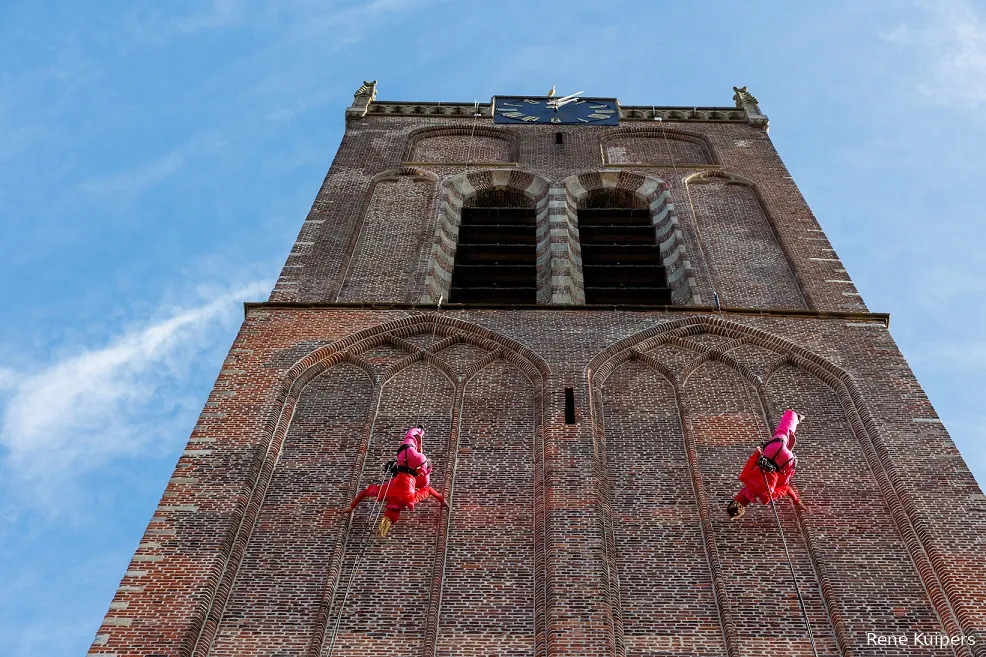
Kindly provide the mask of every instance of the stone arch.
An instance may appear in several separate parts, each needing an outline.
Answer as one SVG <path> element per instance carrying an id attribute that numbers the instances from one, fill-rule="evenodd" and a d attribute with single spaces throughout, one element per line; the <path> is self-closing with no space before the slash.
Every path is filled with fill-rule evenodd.
<path id="1" fill-rule="evenodd" d="M 755 183 L 750 179 L 735 173 L 721 170 L 712 170 L 697 172 L 686 176 L 681 180 L 685 184 L 706 184 L 712 182 L 713 179 L 722 179 L 726 185 L 740 185 L 750 187 L 756 187 Z"/>
<path id="2" fill-rule="evenodd" d="M 581 249 L 579 244 L 577 211 L 581 200 L 591 191 L 602 189 L 619 189 L 628 191 L 646 202 L 650 210 L 653 225 L 662 260 L 667 272 L 668 283 L 672 291 L 672 300 L 677 305 L 702 304 L 681 229 L 670 196 L 670 186 L 663 180 L 629 171 L 592 171 L 570 176 L 559 183 L 565 194 L 565 209 L 564 228 L 567 232 L 568 255 L 572 265 L 571 276 L 572 298 L 576 303 L 584 302 L 584 287 L 581 270 L 582 266 Z"/>
<path id="3" fill-rule="evenodd" d="M 428 170 L 410 166 L 402 166 L 379 172 L 370 178 L 373 185 L 380 182 L 394 182 L 398 181 L 403 177 L 411 177 L 414 182 L 424 182 L 437 183 L 439 179 L 436 174 Z"/>
<path id="4" fill-rule="evenodd" d="M 660 126 L 643 124 L 643 126 L 632 125 L 608 130 L 600 135 L 599 140 L 604 165 L 654 164 L 658 163 L 686 167 L 693 165 L 717 165 L 721 162 L 708 140 L 702 135 L 661 124 Z"/>
<path id="5" fill-rule="evenodd" d="M 414 292 L 418 288 L 422 255 L 430 236 L 429 231 L 438 176 L 431 172 L 417 167 L 401 166 L 376 173 L 370 180 L 370 185 L 360 206 L 358 218 L 350 236 L 350 240 L 337 282 L 337 300 L 354 301 L 412 301 Z M 386 267 L 380 267 L 382 262 L 388 263 Z"/>
<path id="6" fill-rule="evenodd" d="M 241 631 L 245 625 L 276 639 L 283 652 L 300 655 L 310 641 L 308 625 L 316 614 L 322 586 L 321 572 L 298 564 L 322 564 L 332 559 L 335 528 L 324 521 L 326 510 L 347 504 L 345 484 L 354 460 L 352 454 L 362 447 L 363 428 L 371 414 L 370 408 L 374 400 L 374 377 L 354 359 L 346 358 L 314 378 L 298 400 L 289 429 L 278 451 L 275 465 L 269 466 L 269 483 L 247 540 L 236 546 L 240 558 L 237 577 L 231 582 L 222 613 L 216 616 L 213 641 L 195 654 L 258 656 L 257 647 Z"/>
<path id="7" fill-rule="evenodd" d="M 682 180 L 694 202 L 692 220 L 697 234 L 702 241 L 707 266 L 723 305 L 738 307 L 765 307 L 807 309 L 811 307 L 805 293 L 805 286 L 793 262 L 789 247 L 780 237 L 776 222 L 755 182 L 739 174 L 721 170 L 695 172 Z M 728 217 L 725 222 L 714 223 L 703 230 L 703 222 L 709 221 L 708 214 L 701 211 L 707 207 L 713 208 L 713 217 Z"/>
<path id="8" fill-rule="evenodd" d="M 448 449 L 441 457 L 447 466 L 442 482 L 432 482 L 450 495 L 457 449 L 457 422 L 461 412 L 463 391 L 469 380 L 498 360 L 506 361 L 530 381 L 534 412 L 532 417 L 533 455 L 535 582 L 540 589 L 545 586 L 546 562 L 544 486 L 545 386 L 551 369 L 543 359 L 527 347 L 490 329 L 446 316 L 420 313 L 359 331 L 313 351 L 298 360 L 286 372 L 275 391 L 274 408 L 265 425 L 265 436 L 258 446 L 241 507 L 221 563 L 210 582 L 210 598 L 202 604 L 201 616 L 192 622 L 181 652 L 182 656 L 207 657 L 219 631 L 229 598 L 264 504 L 293 417 L 303 391 L 316 378 L 341 366 L 366 378 L 377 401 L 388 382 L 417 367 L 437 368 L 454 393 L 448 396 L 453 407 L 448 422 Z M 344 569 L 346 551 L 344 537 L 350 530 L 348 522 L 338 528 L 332 555 L 328 560 L 317 612 L 310 622 L 311 636 L 302 655 L 319 657 L 332 617 L 338 581 Z M 448 541 L 449 517 L 445 512 L 440 519 L 440 538 L 427 587 L 425 623 L 425 654 L 433 654 L 436 645 L 442 592 L 445 553 L 440 544 Z M 475 345 L 491 352 L 461 375 L 442 365 L 434 354 L 457 342 Z M 359 487 L 376 421 L 375 410 L 364 422 L 345 494 L 351 499 Z M 382 345 L 394 345 L 410 353 L 382 374 L 373 372 L 361 355 Z M 543 596 L 534 599 L 535 654 L 544 656 L 548 639 Z M 443 337 L 422 349 L 407 339 L 424 333 Z"/>
<path id="9" fill-rule="evenodd" d="M 714 316 L 687 318 L 665 322 L 615 343 L 592 359 L 586 369 L 594 431 L 600 438 L 604 430 L 599 415 L 603 384 L 620 365 L 631 359 L 647 362 L 647 358 L 640 358 L 638 349 L 652 348 L 680 336 L 705 331 L 738 339 L 738 344 L 751 345 L 778 355 L 761 378 L 750 369 L 739 373 L 745 382 L 754 386 L 765 416 L 770 415 L 764 381 L 786 368 L 806 374 L 830 390 L 837 399 L 849 431 L 881 497 L 881 509 L 890 509 L 892 527 L 900 537 L 905 561 L 914 565 L 909 573 L 918 583 L 936 624 L 932 631 L 959 634 L 973 632 L 973 617 L 964 602 L 950 593 L 953 587 L 945 560 L 928 542 L 930 535 L 908 496 L 903 493 L 903 481 L 887 448 L 879 437 L 875 422 L 852 375 L 836 365 L 786 339 L 762 330 Z M 815 531 L 814 523 L 819 522 L 798 512 L 794 516 L 811 560 L 840 654 L 854 654 L 854 646 L 858 645 L 859 609 L 848 610 L 843 596 L 837 592 L 832 570 L 819 555 L 819 544 L 826 536 Z M 739 635 L 730 611 L 708 508 L 708 501 L 699 475 L 695 484 L 696 497 L 702 512 L 707 550 L 729 656 L 739 654 Z M 717 357 L 710 353 L 703 360 L 738 364 L 738 359 Z M 854 619 L 857 625 L 850 632 L 849 625 Z"/>
<path id="10" fill-rule="evenodd" d="M 476 126 L 445 126 L 420 128 L 409 133 L 404 160 L 414 162 L 431 162 L 454 163 L 479 162 L 496 162 L 503 163 L 516 162 L 518 157 L 518 141 L 516 136 L 507 130 L 498 127 L 474 125 Z M 467 141 L 464 149 L 456 141 Z M 430 139 L 436 141 L 431 148 L 427 143 Z M 465 140 L 455 140 L 460 137 Z"/>
<path id="11" fill-rule="evenodd" d="M 549 209 L 549 181 L 537 174 L 515 169 L 478 169 L 460 173 L 449 177 L 442 181 L 433 244 L 421 303 L 437 303 L 440 298 L 448 299 L 451 289 L 452 271 L 454 267 L 462 209 L 466 202 L 480 191 L 496 189 L 509 189 L 521 192 L 535 203 L 537 244 L 536 251 L 537 285 L 537 300 L 538 304 L 550 302 L 552 293 L 552 256 L 550 248 Z"/>

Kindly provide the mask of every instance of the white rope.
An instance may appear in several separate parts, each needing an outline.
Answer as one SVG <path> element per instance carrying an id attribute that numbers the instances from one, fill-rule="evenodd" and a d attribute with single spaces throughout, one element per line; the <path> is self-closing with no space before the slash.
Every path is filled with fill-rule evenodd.
<path id="1" fill-rule="evenodd" d="M 806 608 L 795 571 L 782 526 L 773 498 L 772 492 L 768 486 L 765 473 L 761 471 L 765 486 L 769 495 L 771 496 L 770 503 L 784 549 L 787 561 L 799 603 L 803 619 L 814 656 L 818 657 L 818 653 L 813 635 Z"/>
<path id="2" fill-rule="evenodd" d="M 371 512 L 373 519 L 366 527 L 360 544 L 360 548 L 357 554 L 350 577 L 346 585 L 343 598 L 339 608 L 337 619 L 332 634 L 328 651 L 325 657 L 331 657 L 333 651 L 346 602 L 368 544 L 369 537 L 377 523 L 381 511 L 384 507 L 386 495 L 392 479 L 387 481 L 382 494 L 378 496 L 376 503 Z"/>

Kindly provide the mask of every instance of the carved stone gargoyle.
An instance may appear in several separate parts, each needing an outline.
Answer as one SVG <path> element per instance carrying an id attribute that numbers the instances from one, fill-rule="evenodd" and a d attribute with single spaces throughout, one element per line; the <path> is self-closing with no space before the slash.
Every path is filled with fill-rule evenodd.
<path id="1" fill-rule="evenodd" d="M 736 107 L 744 110 L 749 124 L 767 129 L 769 122 L 768 117 L 761 112 L 757 99 L 753 94 L 749 92 L 746 86 L 739 87 L 733 86 L 734 93 L 733 99 L 736 103 Z"/>
<path id="2" fill-rule="evenodd" d="M 353 103 L 346 111 L 346 119 L 358 119 L 363 117 L 367 113 L 369 105 L 375 100 L 377 91 L 377 82 L 375 81 L 364 81 L 355 93 Z"/>

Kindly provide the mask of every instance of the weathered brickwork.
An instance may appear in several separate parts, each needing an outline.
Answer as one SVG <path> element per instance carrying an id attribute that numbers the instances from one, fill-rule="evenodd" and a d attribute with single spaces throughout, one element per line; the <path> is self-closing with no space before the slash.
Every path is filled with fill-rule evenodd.
<path id="1" fill-rule="evenodd" d="M 647 132 L 636 131 L 630 135 L 601 140 L 605 164 L 631 164 L 635 163 L 650 164 L 662 163 L 668 165 L 682 166 L 711 164 L 711 156 L 702 142 L 681 139 L 679 135 L 660 129 L 655 129 Z"/>
<path id="2" fill-rule="evenodd" d="M 422 257 L 434 237 L 424 219 L 431 216 L 434 177 L 425 176 L 414 170 L 406 169 L 377 181 L 358 235 L 355 251 L 351 256 L 344 284 L 339 297 L 339 301 L 413 301 L 416 290 L 411 285 L 417 281 L 416 273 L 420 270 Z"/>
<path id="3" fill-rule="evenodd" d="M 465 388 L 455 487 L 456 505 L 464 511 L 451 519 L 437 654 L 486 656 L 494 645 L 499 654 L 535 656 L 536 630 L 535 593 L 537 589 L 536 567 L 534 499 L 538 493 L 535 478 L 535 412 L 530 381 L 518 368 L 500 360 L 481 371 Z"/>
<path id="4" fill-rule="evenodd" d="M 980 552 L 986 529 L 986 500 L 886 329 L 886 317 L 869 313 L 769 142 L 754 99 L 735 111 L 624 108 L 623 126 L 493 126 L 488 107 L 375 105 L 369 86 L 357 94 L 342 144 L 271 297 L 272 303 L 248 304 L 244 322 L 89 655 L 205 657 L 453 656 L 596 657 L 813 655 L 806 617 L 819 655 L 985 657 L 986 639 L 956 648 L 874 645 L 867 635 L 986 634 L 986 565 Z M 534 208 L 537 228 L 537 306 L 436 308 L 454 269 L 461 207 L 497 201 Z M 585 307 L 577 210 L 602 196 L 649 209 L 674 308 Z M 807 511 L 783 501 L 776 508 L 792 560 L 789 566 L 771 508 L 755 504 L 733 523 L 723 513 L 746 458 L 790 406 L 808 415 L 798 434 L 798 483 Z M 381 469 L 409 425 L 425 425 L 424 447 L 435 466 L 432 483 L 451 503 L 447 511 L 430 499 L 405 512 L 387 540 L 373 536 L 381 508 L 368 499 L 350 516 L 341 511 L 364 486 L 384 480 Z M 566 388 L 573 389 L 575 423 L 565 423 Z M 948 495 L 928 494 L 929 473 Z M 713 288 L 724 308 L 712 312 Z"/>
<path id="5" fill-rule="evenodd" d="M 460 163 L 511 162 L 511 143 L 505 140 L 482 136 L 460 135 L 454 136 L 436 136 L 420 140 L 415 145 L 411 154 L 410 160 L 415 162 L 452 163 Z"/>
<path id="6" fill-rule="evenodd" d="M 817 643 L 829 654 L 913 654 L 910 648 L 873 650 L 865 644 L 865 632 L 929 631 L 966 632 L 983 627 L 986 574 L 975 543 L 985 527 L 982 496 L 904 362 L 881 324 L 853 320 L 588 311 L 452 310 L 432 313 L 334 308 L 258 307 L 250 312 L 192 441 L 215 437 L 210 454 L 187 451 L 145 539 L 161 546 L 136 555 L 115 602 L 131 602 L 126 610 L 111 611 L 94 654 L 324 654 L 335 637 L 332 654 L 479 654 L 500 639 L 517 654 L 576 655 L 648 654 L 810 654 L 769 508 L 752 508 L 739 523 L 725 522 L 721 507 L 736 488 L 735 472 L 782 408 L 794 404 L 810 413 L 801 438 L 799 478 L 810 513 L 779 507 Z M 403 428 L 420 420 L 429 428 L 426 445 L 438 468 L 433 480 L 453 503 L 450 515 L 426 502 L 400 522 L 389 541 L 366 540 L 372 507 L 364 504 L 349 523 L 333 511 L 375 476 Z M 932 457 L 953 489 L 969 491 L 930 503 L 920 485 Z M 575 384 L 579 425 L 563 425 L 563 388 Z M 765 604 L 774 610 L 775 633 L 757 632 Z M 913 454 L 915 440 L 934 452 L 923 459 Z M 502 507 L 477 502 L 490 493 L 502 501 Z M 600 409 L 591 413 L 590 388 Z"/>
<path id="7" fill-rule="evenodd" d="M 790 265 L 778 242 L 753 188 L 718 175 L 712 176 L 698 175 L 689 181 L 691 198 L 696 208 L 695 217 L 696 233 L 704 248 L 711 276 L 721 304 L 730 307 L 756 307 L 806 309 L 799 287 L 793 276 Z"/>
<path id="8" fill-rule="evenodd" d="M 699 192 L 690 205 L 683 180 L 708 166 L 743 177 L 757 197 L 763 216 L 756 240 L 769 239 L 783 253 L 799 289 L 797 304 L 815 310 L 866 311 L 861 298 L 763 130 L 742 122 L 695 122 L 631 123 L 615 128 L 568 126 L 495 126 L 489 117 L 446 118 L 423 116 L 370 116 L 348 124 L 345 138 L 270 300 L 275 301 L 334 302 L 343 286 L 349 300 L 380 300 L 375 270 L 350 267 L 355 240 L 382 202 L 371 191 L 376 177 L 411 161 L 416 169 L 436 176 L 427 201 L 416 202 L 391 229 L 394 234 L 431 232 L 432 240 L 442 239 L 442 223 L 452 220 L 444 200 L 457 178 L 484 173 L 495 160 L 523 175 L 496 184 L 522 191 L 534 176 L 544 181 L 546 187 L 561 186 L 567 177 L 630 169 L 653 185 L 666 187 L 698 294 L 676 297 L 676 305 L 708 305 L 711 301 L 710 275 L 716 264 L 706 262 L 700 246 L 700 233 L 728 232 L 736 217 L 722 210 L 721 198 Z M 555 271 L 556 279 L 539 297 L 539 303 L 579 303 L 580 261 L 572 258 L 569 271 Z M 399 299 L 429 299 L 428 275 L 443 264 L 434 257 L 413 263 L 415 271 L 405 273 L 411 293 Z M 777 284 L 771 278 L 776 268 L 757 267 L 734 274 L 730 283 L 739 287 L 764 290 Z M 559 252 L 578 253 L 577 233 L 553 234 L 554 248 Z M 791 293 L 781 298 L 755 298 L 757 307 L 784 308 Z M 623 149 L 623 163 L 606 158 L 610 148 Z M 710 226 L 699 229 L 691 209 Z M 555 143 L 557 133 L 562 131 L 564 144 Z M 468 196 L 472 190 L 458 190 Z"/>
<path id="9" fill-rule="evenodd" d="M 711 579 L 705 560 L 699 515 L 691 488 L 681 422 L 673 388 L 660 373 L 635 360 L 621 365 L 604 383 L 602 420 L 605 427 L 609 502 L 612 508 L 610 541 L 618 564 L 620 605 L 627 654 L 645 654 L 656 649 L 685 648 L 697 655 L 720 655 L 725 651 Z"/>
<path id="10" fill-rule="evenodd" d="M 366 373 L 350 365 L 341 365 L 319 376 L 308 385 L 299 402 L 246 553 L 221 622 L 211 654 L 235 656 L 269 655 L 268 637 L 279 635 L 282 649 L 299 655 L 309 642 L 321 595 L 321 578 L 313 577 L 312 564 L 331 564 L 337 523 L 334 514 L 349 502 L 347 485 L 371 399 L 372 385 Z"/>

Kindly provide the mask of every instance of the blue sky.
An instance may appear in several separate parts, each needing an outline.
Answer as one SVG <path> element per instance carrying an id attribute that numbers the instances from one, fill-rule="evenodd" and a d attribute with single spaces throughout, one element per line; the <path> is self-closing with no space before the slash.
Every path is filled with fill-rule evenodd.
<path id="1" fill-rule="evenodd" d="M 10 657 L 84 654 L 166 483 L 242 317 L 241 301 L 266 299 L 342 136 L 344 110 L 362 79 L 378 79 L 380 99 L 486 101 L 494 94 L 541 94 L 551 86 L 618 98 L 625 104 L 730 105 L 733 85 L 748 85 L 771 120 L 771 137 L 872 310 L 892 313 L 892 332 L 980 482 L 986 481 L 986 432 L 980 391 L 986 388 L 986 309 L 986 233 L 981 226 L 986 124 L 986 8 L 966 0 L 797 3 L 782 0 L 739 3 L 464 1 L 151 2 L 105 0 L 99 3 L 37 2 L 0 4 L 0 274 L 4 319 L 0 324 L 0 644 Z"/>

